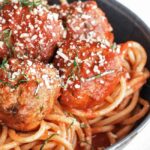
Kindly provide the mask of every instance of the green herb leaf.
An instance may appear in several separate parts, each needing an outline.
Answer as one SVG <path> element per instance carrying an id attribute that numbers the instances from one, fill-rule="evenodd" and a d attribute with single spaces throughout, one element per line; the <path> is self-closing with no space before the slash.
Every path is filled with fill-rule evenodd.
<path id="1" fill-rule="evenodd" d="M 116 43 L 112 43 L 114 44 L 110 47 L 113 51 L 114 50 L 117 48 L 117 44 Z"/>
<path id="2" fill-rule="evenodd" d="M 34 1 L 26 0 L 20 0 L 20 5 L 23 6 L 27 6 L 31 8 L 39 6 L 41 4 L 41 0 L 32 0 Z"/>
<path id="3" fill-rule="evenodd" d="M 28 81 L 27 79 L 22 79 L 21 81 L 20 79 L 16 85 L 12 85 L 11 83 L 1 80 L 0 81 L 3 85 L 9 86 L 11 88 L 15 89 L 22 83 L 24 83 Z"/>
<path id="4" fill-rule="evenodd" d="M 40 107 L 40 113 L 43 111 L 44 107 L 43 105 L 41 106 Z"/>
<path id="5" fill-rule="evenodd" d="M 6 58 L 5 57 L 0 65 L 0 68 L 5 69 L 6 69 L 6 64 L 7 66 L 8 62 Z"/>
<path id="6" fill-rule="evenodd" d="M 99 74 L 94 77 L 96 79 L 101 77 L 101 74 Z"/>
<path id="7" fill-rule="evenodd" d="M 22 83 L 24 83 L 28 81 L 28 78 L 26 74 L 22 74 L 25 79 L 23 79 L 19 80 L 16 86 L 16 87 L 20 85 Z"/>
<path id="8" fill-rule="evenodd" d="M 19 84 L 24 83 L 28 81 L 25 79 L 21 79 L 23 80 L 19 80 L 17 85 L 21 85 Z"/>
<path id="9" fill-rule="evenodd" d="M 11 88 L 17 88 L 8 82 L 4 81 L 0 79 L 0 82 L 4 85 L 6 85 L 10 87 Z"/>
<path id="10" fill-rule="evenodd" d="M 87 78 L 87 81 L 89 81 L 100 78 L 101 77 L 101 73 L 99 74 L 98 74 L 94 76 Z"/>
<path id="11" fill-rule="evenodd" d="M 76 67 L 78 66 L 76 59 L 76 56 L 73 63 L 75 68 Z"/>
<path id="12" fill-rule="evenodd" d="M 12 32 L 10 29 L 6 29 L 3 31 L 3 35 L 4 39 L 3 38 L 4 42 L 9 49 L 12 48 L 11 38 Z"/>
<path id="13" fill-rule="evenodd" d="M 71 124 L 67 127 L 67 130 L 69 130 L 72 126 L 73 125 L 75 120 L 73 120 Z"/>
<path id="14" fill-rule="evenodd" d="M 56 133 L 51 135 L 50 134 L 50 138 L 49 136 L 44 142 L 40 148 L 40 150 L 44 150 L 43 149 L 46 143 L 47 144 L 53 137 L 59 135 Z"/>
<path id="15" fill-rule="evenodd" d="M 41 4 L 41 0 L 34 0 L 33 3 L 34 1 L 33 6 L 35 6 L 36 7 L 40 5 Z"/>
<path id="16" fill-rule="evenodd" d="M 86 79 L 88 80 L 86 81 L 90 81 L 104 76 L 114 73 L 115 70 L 108 70 L 104 72 L 96 75 Z"/>
<path id="17" fill-rule="evenodd" d="M 22 74 L 25 79 L 28 80 L 28 78 L 26 74 Z"/>
<path id="18" fill-rule="evenodd" d="M 65 89 L 67 89 L 68 86 L 68 82 L 73 78 L 73 75 L 70 75 L 67 80 L 65 85 L 61 86 Z"/>
<path id="19" fill-rule="evenodd" d="M 76 56 L 74 60 L 73 65 L 74 66 L 71 71 L 70 75 L 69 75 L 65 85 L 64 84 L 63 88 L 66 89 L 68 85 L 68 83 L 71 79 L 75 79 L 75 72 L 78 70 L 80 73 L 80 67 L 77 61 L 78 56 Z"/>
<path id="20" fill-rule="evenodd" d="M 80 127 L 83 128 L 87 128 L 87 125 L 84 123 L 80 123 Z"/>
<path id="21" fill-rule="evenodd" d="M 0 3 L 0 11 L 5 5 L 10 4 L 10 0 L 3 0 L 2 3 L 1 5 Z"/>

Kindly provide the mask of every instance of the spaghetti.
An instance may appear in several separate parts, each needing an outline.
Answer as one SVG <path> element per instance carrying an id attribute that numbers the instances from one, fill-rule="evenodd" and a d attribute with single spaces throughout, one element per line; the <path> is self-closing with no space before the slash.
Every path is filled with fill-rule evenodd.
<path id="1" fill-rule="evenodd" d="M 144 69 L 146 57 L 145 50 L 138 44 L 134 42 L 128 42 L 127 46 L 126 44 L 127 53 L 123 59 L 129 64 L 131 70 L 128 70 L 128 73 L 133 72 L 132 77 L 127 81 L 123 78 L 122 78 L 118 87 L 110 97 L 115 101 L 104 109 L 99 108 L 92 110 L 89 112 L 85 112 L 74 109 L 64 109 L 62 105 L 57 102 L 54 107 L 53 112 L 46 116 L 44 122 L 43 120 L 40 127 L 36 132 L 21 133 L 9 128 L 5 126 L 1 126 L 1 131 L 0 144 L 1 150 L 15 149 L 16 150 L 26 150 L 31 149 L 35 150 L 40 149 L 63 149 L 74 150 L 78 144 L 86 149 L 91 149 L 92 145 L 92 137 L 97 134 L 102 133 L 106 134 L 108 137 L 109 143 L 112 144 L 119 140 L 128 134 L 132 129 L 137 121 L 141 119 L 148 112 L 149 108 L 149 103 L 145 100 L 139 97 L 140 89 L 146 81 L 149 76 L 149 71 L 145 68 Z M 118 126 L 120 127 L 118 130 Z"/>
<path id="2" fill-rule="evenodd" d="M 145 100 L 139 96 L 141 87 L 145 84 L 147 79 L 149 76 L 149 71 L 145 67 L 147 56 L 145 51 L 143 47 L 139 44 L 130 40 L 129 42 L 123 44 L 122 48 L 126 50 L 123 56 L 123 64 L 127 71 L 129 78 L 121 77 L 120 83 L 117 85 L 112 94 L 105 98 L 105 102 L 103 105 L 94 107 L 87 111 L 81 110 L 74 108 L 69 108 L 64 106 L 57 100 L 54 105 L 53 109 L 44 119 L 41 123 L 38 130 L 24 133 L 11 129 L 4 125 L 1 125 L 0 136 L 0 150 L 40 150 L 52 149 L 59 150 L 66 150 L 83 149 L 90 150 L 93 148 L 97 148 L 102 149 L 105 147 L 115 143 L 124 137 L 132 130 L 135 125 L 135 123 L 145 116 L 149 109 L 149 103 Z M 100 142 L 102 139 L 106 139 L 103 143 L 99 143 L 94 144 L 93 139 L 97 138 Z M 62 0 L 62 3 L 68 3 L 64 0 Z"/>

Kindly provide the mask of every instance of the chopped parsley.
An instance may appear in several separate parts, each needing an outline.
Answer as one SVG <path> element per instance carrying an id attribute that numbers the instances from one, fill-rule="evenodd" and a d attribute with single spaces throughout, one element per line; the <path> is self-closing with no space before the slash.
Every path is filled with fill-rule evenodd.
<path id="1" fill-rule="evenodd" d="M 36 97 L 36 99 L 39 99 L 40 98 L 38 94 Z M 40 109 L 41 111 L 41 107 L 43 109 L 41 105 Z"/>
<path id="2" fill-rule="evenodd" d="M 10 87 L 11 88 L 16 88 L 16 87 L 8 82 L 4 81 L 0 79 L 0 83 L 2 83 L 2 84 Z"/>
<path id="3" fill-rule="evenodd" d="M 4 42 L 9 49 L 12 48 L 11 38 L 12 32 L 13 31 L 9 29 L 5 29 L 3 32 L 3 38 Z"/>
<path id="4" fill-rule="evenodd" d="M 18 85 L 22 83 L 28 82 L 27 81 L 27 79 L 21 79 L 23 80 L 19 80 L 17 84 Z"/>
<path id="5" fill-rule="evenodd" d="M 99 74 L 93 77 L 96 79 L 101 77 L 101 74 Z"/>
<path id="6" fill-rule="evenodd" d="M 110 47 L 113 51 L 114 50 L 117 48 L 117 44 L 116 43 L 112 43 L 114 44 Z"/>
<path id="7" fill-rule="evenodd" d="M 84 123 L 80 123 L 80 127 L 83 128 L 87 128 L 87 125 Z"/>
<path id="8" fill-rule="evenodd" d="M 16 85 L 12 85 L 10 82 L 6 81 L 4 81 L 0 79 L 0 83 L 2 83 L 2 84 L 10 87 L 11 88 L 16 89 L 19 85 L 28 81 L 28 80 L 24 75 L 25 79 L 22 79 L 18 81 Z"/>
<path id="9" fill-rule="evenodd" d="M 6 68 L 7 63 L 8 65 L 8 61 L 5 57 L 0 65 L 0 68 L 5 70 Z"/>
<path id="10" fill-rule="evenodd" d="M 33 8 L 38 6 L 43 3 L 40 1 L 42 0 L 35 0 L 29 1 L 31 0 L 19 0 L 20 6 L 28 6 L 29 8 Z M 11 0 L 3 0 L 2 4 L 0 4 L 0 10 L 6 5 L 11 3 Z"/>
<path id="11" fill-rule="evenodd" d="M 76 66 L 77 68 L 78 64 L 76 60 L 76 56 L 73 63 L 75 68 Z"/>
<path id="12" fill-rule="evenodd" d="M 16 85 L 17 88 L 20 84 L 27 82 L 28 80 L 27 76 L 24 74 L 23 75 L 24 79 L 19 80 L 17 84 Z"/>
<path id="13" fill-rule="evenodd" d="M 114 70 L 109 70 L 104 72 L 91 77 L 87 78 L 87 81 L 91 81 L 92 80 L 97 79 L 106 75 L 108 75 L 114 73 Z"/>
<path id="14" fill-rule="evenodd" d="M 87 78 L 87 81 L 89 81 L 100 78 L 102 76 L 101 72 L 100 74 L 98 74 L 94 76 Z"/>
<path id="15" fill-rule="evenodd" d="M 69 75 L 65 85 L 62 87 L 65 89 L 68 87 L 68 83 L 71 79 L 75 80 L 75 75 L 76 77 L 75 72 L 78 71 L 78 76 L 80 76 L 80 66 L 77 61 L 78 57 L 78 55 L 77 55 L 74 60 L 73 65 L 73 67 L 70 74 Z"/>
<path id="16" fill-rule="evenodd" d="M 19 80 L 16 86 L 21 85 L 19 84 L 24 83 L 28 81 L 28 78 L 26 74 L 22 74 L 22 75 L 24 79 Z"/>
<path id="17" fill-rule="evenodd" d="M 39 6 L 41 4 L 41 0 L 32 0 L 34 1 L 26 0 L 18 0 L 20 1 L 20 5 L 23 6 L 27 6 L 31 8 L 33 8 Z"/>
<path id="18" fill-rule="evenodd" d="M 68 131 L 73 125 L 75 120 L 73 120 L 67 128 Z"/>
<path id="19" fill-rule="evenodd" d="M 69 81 L 72 79 L 74 79 L 74 74 L 71 73 L 68 78 L 65 85 L 62 85 L 62 88 L 67 89 Z"/>
<path id="20" fill-rule="evenodd" d="M 51 135 L 45 140 L 40 148 L 40 150 L 44 150 L 43 149 L 46 143 L 47 144 L 53 137 L 58 135 L 59 134 L 55 133 Z"/>
<path id="21" fill-rule="evenodd" d="M 22 83 L 24 83 L 28 81 L 26 80 L 19 80 L 17 84 L 16 85 L 12 85 L 12 84 L 6 81 L 4 81 L 0 79 L 0 82 L 4 85 L 9 86 L 11 88 L 15 89 Z"/>
<path id="22" fill-rule="evenodd" d="M 0 5 L 0 11 L 5 5 L 10 4 L 10 0 L 3 0 L 1 5 L 1 2 Z"/>

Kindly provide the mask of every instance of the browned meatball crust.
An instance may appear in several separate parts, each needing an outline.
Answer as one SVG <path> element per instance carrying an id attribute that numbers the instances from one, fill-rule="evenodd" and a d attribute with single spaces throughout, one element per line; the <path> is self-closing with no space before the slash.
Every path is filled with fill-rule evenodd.
<path id="1" fill-rule="evenodd" d="M 84 41 L 67 41 L 61 45 L 54 60 L 54 64 L 60 71 L 61 77 L 64 82 L 64 84 L 60 98 L 60 102 L 64 105 L 70 108 L 84 109 L 86 110 L 92 108 L 93 106 L 100 105 L 106 100 L 105 98 L 111 94 L 119 82 L 122 76 L 126 72 L 122 64 L 122 51 L 120 50 L 120 46 L 113 48 L 107 46 L 101 43 L 88 43 Z"/>
<path id="2" fill-rule="evenodd" d="M 113 30 L 105 15 L 105 14 L 98 6 L 95 1 L 88 1 L 84 2 L 78 1 L 80 2 L 74 2 L 70 4 L 66 4 L 59 6 L 54 6 L 50 7 L 50 10 L 59 14 L 59 17 L 63 20 L 65 27 L 66 25 L 67 34 L 66 32 L 67 38 L 85 40 L 88 42 L 99 41 L 97 42 L 104 40 L 102 41 L 107 41 L 107 43 L 112 43 L 114 39 L 114 36 L 112 32 Z"/>
<path id="3" fill-rule="evenodd" d="M 9 59 L 8 61 L 4 60 L 3 61 L 0 67 L 0 120 L 9 127 L 17 130 L 24 131 L 28 131 L 33 129 L 37 127 L 45 116 L 45 115 L 51 111 L 53 107 L 54 101 L 58 98 L 60 89 L 60 79 L 57 70 L 53 66 L 48 64 L 46 65 L 42 63 L 36 61 L 24 60 L 24 61 L 17 59 Z"/>
<path id="4" fill-rule="evenodd" d="M 0 40 L 0 57 L 3 58 L 3 56 L 13 56 L 18 58 L 22 58 L 25 56 L 24 55 L 29 58 L 41 60 L 44 62 L 48 62 L 49 60 L 53 55 L 58 41 L 59 43 L 62 39 L 64 28 L 63 30 L 62 21 L 58 19 L 58 14 L 48 10 L 47 8 L 42 5 L 39 5 L 34 7 L 24 6 L 23 4 L 10 2 L 9 4 L 5 5 L 4 6 L 0 11 L 0 32 L 3 36 Z M 6 50 L 11 50 L 9 54 L 6 53 Z"/>

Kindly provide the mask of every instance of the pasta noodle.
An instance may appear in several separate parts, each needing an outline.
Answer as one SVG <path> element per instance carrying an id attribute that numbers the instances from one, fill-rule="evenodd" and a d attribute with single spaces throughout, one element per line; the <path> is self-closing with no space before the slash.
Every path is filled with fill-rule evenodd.
<path id="1" fill-rule="evenodd" d="M 131 131 L 134 126 L 135 122 L 141 119 L 147 112 L 149 108 L 148 102 L 143 99 L 139 97 L 139 93 L 140 89 L 145 82 L 148 76 L 149 76 L 149 72 L 144 68 L 146 61 L 145 62 L 146 57 L 144 49 L 137 45 L 133 44 L 127 55 L 124 56 L 124 58 L 132 70 L 132 77 L 127 81 L 122 77 L 120 84 L 116 89 L 113 94 L 109 96 L 110 101 L 107 107 L 103 108 L 104 107 L 97 108 L 86 112 L 74 109 L 67 109 L 60 105 L 58 101 L 55 105 L 53 112 L 46 116 L 44 121 L 41 123 L 41 127 L 37 131 L 29 133 L 21 133 L 9 128 L 5 126 L 2 126 L 0 137 L 0 144 L 1 150 L 7 150 L 11 149 L 20 150 L 27 150 L 31 149 L 35 150 L 40 149 L 59 149 L 64 150 L 66 149 L 71 150 L 75 149 L 76 145 L 80 144 L 80 146 L 86 149 L 91 149 L 92 145 L 92 139 L 93 135 L 100 133 L 105 133 L 108 137 L 110 144 L 113 144 L 117 141 L 122 138 Z M 138 106 L 140 106 L 137 111 L 135 111 Z M 116 129 L 119 124 L 120 129 Z M 129 69 L 129 73 L 131 72 Z"/>
<path id="2" fill-rule="evenodd" d="M 1 125 L 0 136 L 0 150 L 46 150 L 50 149 L 61 150 L 69 150 L 80 149 L 91 150 L 93 146 L 93 140 L 95 136 L 102 137 L 97 135 L 103 134 L 107 137 L 109 145 L 108 146 L 115 143 L 128 134 L 132 130 L 135 125 L 135 123 L 145 116 L 149 109 L 149 104 L 147 101 L 140 97 L 140 91 L 141 87 L 145 84 L 147 79 L 149 76 L 149 71 L 145 67 L 147 56 L 144 48 L 135 42 L 130 41 L 125 44 L 124 45 L 123 49 L 127 49 L 123 56 L 123 65 L 126 69 L 129 76 L 129 80 L 122 76 L 120 82 L 114 90 L 112 94 L 107 97 L 103 105 L 94 107 L 89 110 L 81 110 L 73 108 L 69 108 L 64 106 L 60 104 L 59 100 L 55 102 L 53 109 L 45 118 L 41 123 L 39 128 L 34 131 L 24 133 L 11 129 L 4 125 Z M 67 0 L 61 0 L 61 4 L 67 4 Z M 103 149 L 103 146 L 98 145 L 97 148 L 99 149 Z"/>

